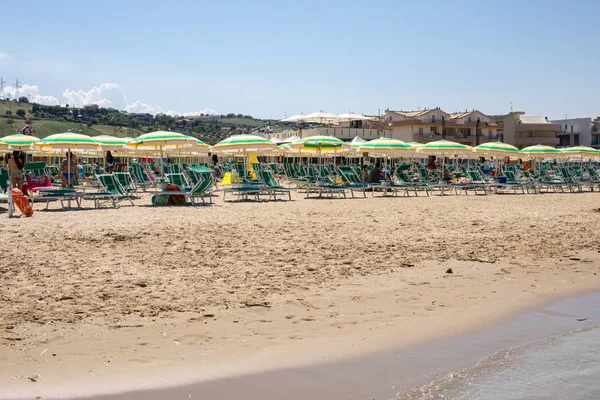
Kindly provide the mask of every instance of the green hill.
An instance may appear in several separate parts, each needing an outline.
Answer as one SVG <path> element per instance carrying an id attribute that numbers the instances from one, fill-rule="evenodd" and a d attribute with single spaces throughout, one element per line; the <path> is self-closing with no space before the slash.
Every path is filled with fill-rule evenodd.
<path id="1" fill-rule="evenodd" d="M 70 131 L 77 132 L 92 136 L 104 134 L 122 137 L 128 136 L 133 137 L 139 134 L 157 130 L 167 130 L 184 133 L 198 138 L 209 144 L 213 144 L 231 135 L 248 133 L 257 127 L 272 124 L 272 121 L 252 118 L 251 116 L 231 113 L 225 115 L 198 117 L 175 117 L 162 114 L 157 115 L 128 113 L 120 110 L 90 106 L 78 108 L 11 102 L 0 100 L 0 137 L 13 134 L 28 122 L 36 131 L 36 135 L 41 138 L 52 134 Z M 25 110 L 25 118 L 17 115 L 17 110 Z"/>

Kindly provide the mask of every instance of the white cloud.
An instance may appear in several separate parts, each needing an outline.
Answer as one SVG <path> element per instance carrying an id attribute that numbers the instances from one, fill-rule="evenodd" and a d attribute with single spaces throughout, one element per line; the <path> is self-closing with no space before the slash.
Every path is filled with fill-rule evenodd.
<path id="1" fill-rule="evenodd" d="M 49 95 L 41 95 L 38 86 L 34 85 L 24 84 L 19 90 L 18 97 L 24 96 L 28 97 L 31 102 L 47 105 L 60 105 L 58 104 L 80 107 L 90 104 L 96 104 L 101 107 L 113 108 L 133 113 L 143 113 L 158 114 L 162 113 L 173 116 L 195 116 L 211 114 L 218 114 L 216 110 L 208 108 L 199 111 L 189 112 L 181 112 L 173 110 L 165 110 L 161 107 L 148 104 L 138 100 L 133 102 L 129 103 L 125 94 L 121 86 L 116 83 L 104 83 L 87 91 L 66 89 L 62 94 L 64 101 L 60 101 L 57 97 Z M 17 90 L 12 86 L 6 86 L 0 96 L 2 98 L 15 98 L 17 94 Z"/>
<path id="2" fill-rule="evenodd" d="M 12 58 L 10 54 L 4 52 L 0 52 L 0 61 L 4 60 L 8 60 L 8 59 Z"/>
<path id="3" fill-rule="evenodd" d="M 72 105 L 80 107 L 87 104 L 96 104 L 102 107 L 109 107 L 133 113 L 143 113 L 158 114 L 162 113 L 173 116 L 194 116 L 204 114 L 218 114 L 215 110 L 209 108 L 199 111 L 184 113 L 172 110 L 165 110 L 161 107 L 148 104 L 138 100 L 133 102 L 129 103 L 122 87 L 116 83 L 105 83 L 86 91 L 80 90 L 76 91 L 68 89 L 64 91 L 63 96 L 67 99 L 66 104 Z"/>
<path id="4" fill-rule="evenodd" d="M 40 95 L 39 88 L 35 85 L 24 84 L 19 88 L 18 93 L 18 97 L 27 96 L 30 102 L 34 102 L 39 104 L 50 105 L 56 105 L 60 104 L 59 100 L 54 96 Z M 17 95 L 17 89 L 12 86 L 6 86 L 0 95 L 1 98 L 5 98 L 9 97 L 13 100 Z"/>
<path id="5" fill-rule="evenodd" d="M 104 83 L 97 87 L 94 87 L 88 91 L 80 90 L 77 91 L 69 89 L 65 90 L 62 95 L 66 100 L 66 104 L 73 106 L 81 107 L 87 104 L 96 104 L 102 107 L 110 107 L 122 110 L 125 110 L 127 106 L 127 100 L 123 90 L 119 84 L 115 83 Z"/>

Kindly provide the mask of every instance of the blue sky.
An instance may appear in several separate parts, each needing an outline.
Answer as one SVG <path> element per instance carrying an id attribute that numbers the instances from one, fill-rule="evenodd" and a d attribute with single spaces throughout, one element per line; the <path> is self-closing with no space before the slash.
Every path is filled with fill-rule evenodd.
<path id="1" fill-rule="evenodd" d="M 350 111 L 375 115 L 379 109 L 414 109 L 439 106 L 448 112 L 475 108 L 490 114 L 509 112 L 511 101 L 515 109 L 552 118 L 600 116 L 600 23 L 598 19 L 598 1 L 511 0 L 497 1 L 304 1 L 104 1 L 29 1 L 25 6 L 12 2 L 2 6 L 3 17 L 0 26 L 0 76 L 13 85 L 15 79 L 38 88 L 26 88 L 40 96 L 54 96 L 60 103 L 104 99 L 117 108 L 160 111 L 199 112 L 206 109 L 274 118 L 321 109 L 337 113 Z"/>

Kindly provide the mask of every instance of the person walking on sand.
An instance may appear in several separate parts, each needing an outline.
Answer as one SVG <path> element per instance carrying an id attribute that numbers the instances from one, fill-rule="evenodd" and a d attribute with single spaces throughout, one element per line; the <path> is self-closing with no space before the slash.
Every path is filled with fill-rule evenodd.
<path id="1" fill-rule="evenodd" d="M 24 163 L 22 158 L 20 152 L 15 150 L 11 155 L 10 152 L 7 156 L 7 162 L 13 188 L 17 188 L 22 191 L 23 187 Z"/>

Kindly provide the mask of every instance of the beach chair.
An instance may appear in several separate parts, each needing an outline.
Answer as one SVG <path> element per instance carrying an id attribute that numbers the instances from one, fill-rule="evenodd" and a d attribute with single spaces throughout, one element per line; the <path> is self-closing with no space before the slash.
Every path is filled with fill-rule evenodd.
<path id="1" fill-rule="evenodd" d="M 26 182 L 30 191 L 35 192 L 48 188 L 55 189 L 55 188 L 52 184 L 50 177 L 46 173 L 46 162 L 30 162 L 25 165 L 24 170 L 26 174 Z"/>
<path id="2" fill-rule="evenodd" d="M 93 200 L 95 208 L 99 208 L 104 202 L 111 202 L 115 208 L 118 202 L 126 200 L 133 206 L 134 204 L 129 194 L 118 181 L 117 177 L 113 174 L 101 174 L 96 176 L 99 182 L 101 192 L 93 193 L 88 193 L 83 197 L 86 199 Z"/>
<path id="3" fill-rule="evenodd" d="M 130 165 L 129 170 L 130 174 L 134 180 L 136 187 L 141 187 L 145 192 L 149 186 L 157 187 L 154 181 L 150 179 L 147 173 L 141 165 L 136 163 Z"/>
<path id="4" fill-rule="evenodd" d="M 166 179 L 167 177 L 168 182 L 179 187 L 184 191 L 186 191 L 190 190 L 192 185 L 191 185 L 186 176 L 182 173 L 173 173 L 171 174 L 165 174 Z"/>
<path id="5" fill-rule="evenodd" d="M 280 185 L 272 171 L 263 169 L 260 173 L 260 176 L 263 181 L 265 185 L 264 191 L 271 194 L 274 200 L 277 200 L 277 194 L 287 194 L 289 200 L 291 201 L 291 193 L 292 189 L 290 188 L 284 187 Z"/>
<path id="6" fill-rule="evenodd" d="M 352 198 L 354 198 L 354 191 L 361 192 L 366 199 L 366 192 L 372 189 L 368 183 L 363 183 L 361 176 L 357 174 L 351 167 L 347 166 L 337 166 L 337 176 L 341 179 L 343 184 L 347 186 L 351 193 Z"/>
<path id="7" fill-rule="evenodd" d="M 133 179 L 129 173 L 130 172 L 115 172 L 113 174 L 124 189 L 129 194 L 132 192 L 136 192 L 137 188 Z"/>

